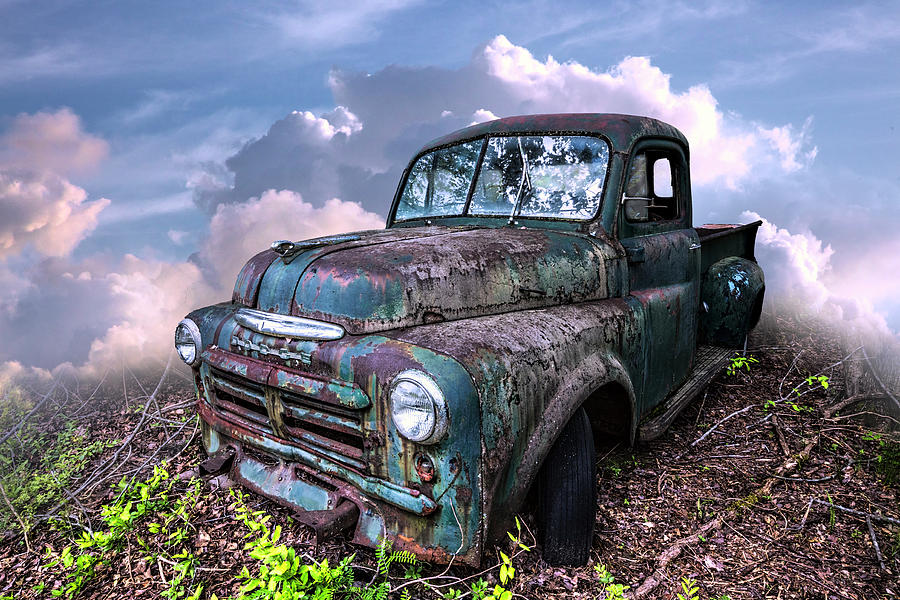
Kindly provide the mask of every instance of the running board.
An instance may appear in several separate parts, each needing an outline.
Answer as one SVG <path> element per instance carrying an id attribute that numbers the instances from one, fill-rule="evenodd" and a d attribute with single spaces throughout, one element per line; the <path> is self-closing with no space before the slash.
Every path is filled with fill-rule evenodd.
<path id="1" fill-rule="evenodd" d="M 698 347 L 695 357 L 695 365 L 684 384 L 671 395 L 651 414 L 649 418 L 640 424 L 638 435 L 639 440 L 644 441 L 652 440 L 660 436 L 671 424 L 678 415 L 721 371 L 730 357 L 734 355 L 734 350 L 720 347 L 704 345 Z"/>

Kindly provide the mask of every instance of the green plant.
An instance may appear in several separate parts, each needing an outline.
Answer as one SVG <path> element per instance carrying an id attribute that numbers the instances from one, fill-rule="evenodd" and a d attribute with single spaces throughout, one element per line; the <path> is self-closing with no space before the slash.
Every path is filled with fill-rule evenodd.
<path id="1" fill-rule="evenodd" d="M 145 557 L 159 563 L 163 560 L 172 566 L 172 578 L 167 578 L 168 588 L 161 593 L 168 600 L 199 597 L 201 586 L 196 586 L 188 597 L 198 562 L 193 554 L 179 548 L 184 540 L 194 506 L 201 488 L 200 480 L 189 481 L 186 489 L 178 494 L 173 494 L 175 483 L 163 465 L 157 465 L 148 479 L 135 481 L 124 478 L 113 488 L 119 493 L 115 501 L 100 508 L 100 515 L 105 528 L 96 530 L 85 529 L 78 532 L 71 545 L 65 546 L 58 555 L 48 547 L 46 569 L 53 569 L 63 578 L 63 584 L 50 592 L 55 596 L 73 597 L 80 593 L 90 581 L 96 578 L 99 569 L 105 568 L 123 551 L 126 536 L 138 530 L 153 534 L 152 543 L 135 533 L 135 541 Z M 152 517 L 156 519 L 152 522 L 146 523 Z"/>
<path id="2" fill-rule="evenodd" d="M 744 369 L 749 373 L 753 364 L 757 364 L 759 361 L 751 355 L 750 356 L 738 355 L 729 359 L 729 364 L 727 368 L 727 373 L 729 376 L 733 376 Z"/>
<path id="3" fill-rule="evenodd" d="M 604 593 L 603 600 L 624 600 L 626 591 L 631 588 L 629 586 L 615 583 L 615 578 L 608 570 L 604 564 L 599 563 L 593 568 L 597 574 L 598 580 L 603 586 Z"/>
<path id="4" fill-rule="evenodd" d="M 677 600 L 699 600 L 699 589 L 696 584 L 696 581 L 688 577 L 682 577 L 681 582 L 681 592 L 677 594 Z"/>
<path id="5" fill-rule="evenodd" d="M 116 442 L 109 440 L 90 440 L 89 434 L 72 423 L 68 423 L 59 432 L 45 432 L 39 427 L 26 425 L 20 432 L 19 441 L 10 440 L 0 446 L 0 481 L 18 515 L 23 519 L 25 528 L 29 529 L 32 516 L 43 506 L 62 499 L 64 490 L 79 476 L 92 458 Z M 8 512 L 5 503 L 0 502 L 0 529 L 19 529 L 23 526 Z"/>

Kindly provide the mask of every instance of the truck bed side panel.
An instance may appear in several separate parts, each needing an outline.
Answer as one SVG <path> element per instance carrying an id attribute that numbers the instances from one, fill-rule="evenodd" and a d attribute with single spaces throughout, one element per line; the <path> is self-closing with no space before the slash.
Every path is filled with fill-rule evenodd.
<path id="1" fill-rule="evenodd" d="M 706 273 L 710 266 L 727 257 L 736 256 L 755 261 L 755 254 L 754 250 L 757 231 L 763 221 L 757 221 L 744 225 L 706 225 L 695 228 L 700 237 L 701 249 L 701 273 Z"/>

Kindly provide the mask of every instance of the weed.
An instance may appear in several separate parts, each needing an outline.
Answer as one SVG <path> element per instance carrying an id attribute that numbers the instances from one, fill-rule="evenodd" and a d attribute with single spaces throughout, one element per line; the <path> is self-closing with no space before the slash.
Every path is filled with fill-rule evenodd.
<path id="1" fill-rule="evenodd" d="M 629 586 L 615 583 L 615 578 L 608 570 L 604 564 L 598 563 L 594 568 L 596 573 L 605 593 L 604 600 L 624 600 L 626 591 L 631 588 Z"/>
<path id="2" fill-rule="evenodd" d="M 699 589 L 696 584 L 696 581 L 688 577 L 682 577 L 681 582 L 681 592 L 676 595 L 678 600 L 699 600 Z"/>
<path id="3" fill-rule="evenodd" d="M 749 373 L 751 369 L 751 365 L 758 363 L 759 361 L 751 355 L 749 356 L 739 355 L 729 359 L 729 364 L 727 368 L 727 374 L 731 377 L 744 370 Z"/>
<path id="4" fill-rule="evenodd" d="M 32 516 L 43 506 L 62 499 L 64 490 L 78 477 L 92 458 L 117 442 L 108 440 L 89 441 L 89 435 L 70 422 L 63 430 L 57 433 L 50 433 L 29 429 L 19 437 L 23 442 L 11 439 L 0 447 L 0 480 L 13 506 L 25 522 L 25 527 L 29 529 Z M 6 506 L 0 503 L 0 529 L 22 528 L 12 514 L 5 511 Z"/>

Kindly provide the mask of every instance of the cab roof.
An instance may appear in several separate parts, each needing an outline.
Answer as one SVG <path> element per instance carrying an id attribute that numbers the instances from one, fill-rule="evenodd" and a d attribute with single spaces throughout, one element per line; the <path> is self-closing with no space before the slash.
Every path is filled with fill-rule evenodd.
<path id="1" fill-rule="evenodd" d="M 539 134 L 562 133 L 581 135 L 589 135 L 602 134 L 612 142 L 614 151 L 628 152 L 637 138 L 648 137 L 667 138 L 680 142 L 686 149 L 689 145 L 683 134 L 676 128 L 664 122 L 652 118 L 632 115 L 608 113 L 564 113 L 562 114 L 538 114 L 507 117 L 470 126 L 433 140 L 424 146 L 417 155 L 432 149 L 493 134 Z"/>

